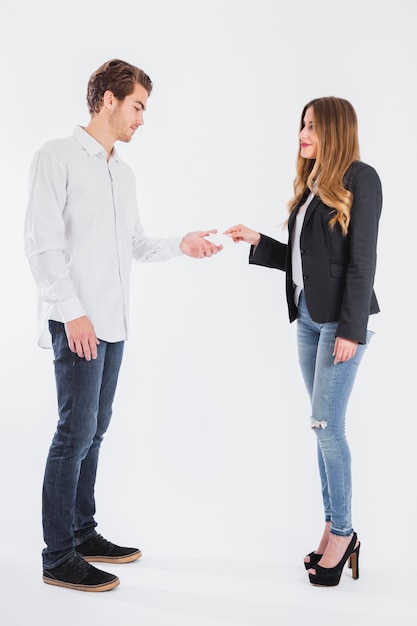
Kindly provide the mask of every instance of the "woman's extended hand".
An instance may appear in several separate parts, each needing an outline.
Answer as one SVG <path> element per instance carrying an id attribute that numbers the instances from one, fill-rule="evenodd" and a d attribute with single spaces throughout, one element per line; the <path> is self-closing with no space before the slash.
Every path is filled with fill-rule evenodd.
<path id="1" fill-rule="evenodd" d="M 251 245 L 257 246 L 259 243 L 261 237 L 260 233 L 253 230 L 241 224 L 228 228 L 223 234 L 231 237 L 235 243 L 239 243 L 240 241 L 244 241 Z"/>

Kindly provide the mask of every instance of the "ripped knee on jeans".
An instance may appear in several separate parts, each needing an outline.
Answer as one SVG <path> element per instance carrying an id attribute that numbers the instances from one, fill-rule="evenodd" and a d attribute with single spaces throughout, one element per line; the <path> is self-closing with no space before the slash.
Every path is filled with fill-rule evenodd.
<path id="1" fill-rule="evenodd" d="M 327 421 L 323 420 L 318 420 L 311 418 L 311 428 L 314 429 L 323 429 L 327 427 Z"/>

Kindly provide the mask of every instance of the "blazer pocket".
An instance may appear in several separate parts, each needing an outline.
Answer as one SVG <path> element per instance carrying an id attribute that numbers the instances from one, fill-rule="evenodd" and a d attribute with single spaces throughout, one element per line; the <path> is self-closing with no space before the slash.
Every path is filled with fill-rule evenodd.
<path id="1" fill-rule="evenodd" d="M 329 261 L 329 265 L 330 273 L 331 276 L 337 278 L 345 278 L 347 270 L 347 266 L 345 263 L 337 261 Z"/>

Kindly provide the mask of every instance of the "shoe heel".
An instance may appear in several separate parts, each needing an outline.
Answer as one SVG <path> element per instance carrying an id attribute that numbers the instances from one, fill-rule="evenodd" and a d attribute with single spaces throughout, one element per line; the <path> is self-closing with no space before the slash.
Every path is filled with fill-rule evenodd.
<path id="1" fill-rule="evenodd" d="M 358 544 L 358 545 L 355 549 L 351 555 L 350 560 L 350 566 L 352 570 L 352 578 L 356 580 L 359 579 L 359 556 L 360 544 Z"/>
<path id="2" fill-rule="evenodd" d="M 347 565 L 349 569 L 352 569 L 352 556 L 351 554 L 348 560 Z M 358 553 L 359 555 L 359 551 L 358 549 Z"/>

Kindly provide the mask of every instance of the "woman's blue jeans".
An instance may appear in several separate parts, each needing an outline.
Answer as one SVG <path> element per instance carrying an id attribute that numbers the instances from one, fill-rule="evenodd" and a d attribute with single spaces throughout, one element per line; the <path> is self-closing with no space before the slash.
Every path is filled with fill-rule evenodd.
<path id="1" fill-rule="evenodd" d="M 345 431 L 345 416 L 349 399 L 360 362 L 373 333 L 368 330 L 367 345 L 359 344 L 355 355 L 352 359 L 335 365 L 333 353 L 337 323 L 327 323 L 321 324 L 313 322 L 307 309 L 304 293 L 302 291 L 298 307 L 297 334 L 299 361 L 304 380 L 311 402 L 311 425 L 317 437 L 318 449 L 318 460 L 322 491 L 325 519 L 331 523 L 331 532 L 342 537 L 352 534 L 351 503 L 352 498 L 351 457 Z"/>
<path id="2" fill-rule="evenodd" d="M 111 419 L 113 401 L 125 342 L 110 343 L 100 340 L 96 359 L 87 361 L 69 350 L 64 324 L 50 320 L 49 325 L 53 344 L 59 420 L 49 451 L 44 478 L 42 507 L 44 541 L 47 547 L 43 550 L 43 566 L 50 569 L 59 565 L 73 554 L 76 546 L 91 538 L 96 531 L 94 490 L 100 446 Z"/>

